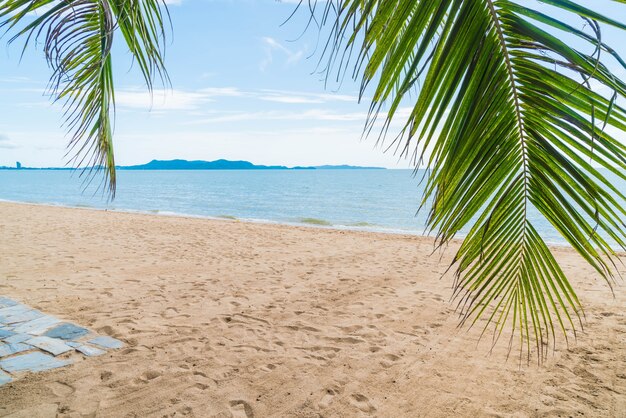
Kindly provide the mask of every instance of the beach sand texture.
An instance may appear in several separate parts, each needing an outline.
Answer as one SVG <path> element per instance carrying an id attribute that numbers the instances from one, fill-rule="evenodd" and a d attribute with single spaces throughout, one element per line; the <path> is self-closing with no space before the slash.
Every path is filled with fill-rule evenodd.
<path id="1" fill-rule="evenodd" d="M 626 290 L 620 281 L 613 297 L 609 289 L 576 254 L 565 248 L 554 249 L 559 261 L 576 286 L 586 310 L 586 330 L 568 350 L 562 342 L 543 366 L 520 364 L 515 351 L 506 362 L 507 344 L 504 340 L 490 356 L 486 345 L 476 346 L 478 331 L 459 330 L 450 297 L 451 277 L 440 278 L 453 255 L 453 249 L 431 256 L 433 240 L 419 237 L 112 212 L 0 203 L 0 293 L 51 314 L 125 341 L 127 347 L 101 357 L 85 359 L 63 369 L 31 375 L 0 388 L 0 415 L 18 416 L 107 417 L 294 417 L 605 416 L 626 417 Z"/>

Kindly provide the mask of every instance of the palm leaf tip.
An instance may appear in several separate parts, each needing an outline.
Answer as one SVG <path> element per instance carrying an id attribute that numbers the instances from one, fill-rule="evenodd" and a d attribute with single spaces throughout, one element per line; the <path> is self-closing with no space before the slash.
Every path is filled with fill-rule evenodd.
<path id="1" fill-rule="evenodd" d="M 167 84 L 168 80 L 162 57 L 162 45 L 164 37 L 164 22 L 163 11 L 167 10 L 165 3 L 158 0 L 81 0 L 67 1 L 45 0 L 7 0 L 0 4 L 0 27 L 14 33 L 10 41 L 25 38 L 24 49 L 34 40 L 42 38 L 47 61 L 52 70 L 49 91 L 54 99 L 63 102 L 65 109 L 65 126 L 70 134 L 68 153 L 71 163 L 77 167 L 86 167 L 87 183 L 91 182 L 93 174 L 100 170 L 104 172 L 104 188 L 112 199 L 115 195 L 116 185 L 115 162 L 113 144 L 114 88 L 111 49 L 116 31 L 121 33 L 150 90 L 156 77 Z"/>
<path id="2" fill-rule="evenodd" d="M 429 170 L 424 201 L 433 201 L 428 222 L 442 244 L 450 240 L 466 227 L 470 229 L 455 258 L 457 271 L 455 289 L 463 324 L 493 328 L 495 341 L 505 331 L 518 337 L 520 352 L 534 353 L 540 362 L 558 335 L 581 328 L 584 314 L 577 294 L 537 229 L 531 213 L 539 213 L 609 284 L 618 273 L 614 249 L 626 247 L 624 193 L 612 183 L 611 176 L 626 180 L 626 146 L 605 128 L 626 132 L 626 110 L 619 105 L 626 96 L 626 84 L 608 68 L 626 68 L 624 61 L 601 36 L 605 25 L 624 32 L 626 25 L 585 6 L 566 0 L 543 1 L 559 13 L 542 13 L 534 2 L 501 0 L 443 0 L 439 1 L 391 0 L 336 0 L 327 3 L 320 21 L 330 22 L 329 46 L 324 51 L 330 65 L 345 71 L 346 56 L 353 52 L 354 75 L 361 78 L 362 91 L 372 88 L 371 118 L 366 125 L 371 127 L 385 105 L 383 136 L 408 102 L 412 109 L 394 140 L 401 151 L 427 163 Z M 626 4 L 616 1 L 612 7 L 626 13 Z M 591 86 L 600 86 L 611 93 L 603 95 Z"/>

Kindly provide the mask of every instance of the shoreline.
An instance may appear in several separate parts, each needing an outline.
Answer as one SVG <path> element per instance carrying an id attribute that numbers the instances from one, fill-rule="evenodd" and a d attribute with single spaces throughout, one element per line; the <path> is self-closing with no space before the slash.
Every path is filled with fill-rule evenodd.
<path id="1" fill-rule="evenodd" d="M 418 232 L 413 233 L 408 230 L 389 228 L 378 226 L 339 225 L 331 224 L 330 225 L 318 224 L 314 222 L 299 222 L 281 221 L 268 219 L 240 218 L 228 215 L 221 216 L 201 215 L 158 210 L 116 209 L 102 208 L 93 206 L 81 205 L 68 205 L 60 203 L 40 202 L 17 201 L 0 198 L 0 203 L 5 203 L 32 206 L 39 206 L 57 208 L 88 210 L 103 212 L 122 213 L 153 216 L 171 217 L 189 219 L 203 219 L 211 221 L 242 222 L 244 223 L 273 225 L 289 227 L 300 227 L 334 231 L 343 231 L 358 232 L 422 238 L 427 239 L 434 240 L 433 236 L 421 234 Z M 463 237 L 453 239 L 453 241 L 462 241 Z M 317 222 L 319 220 L 315 218 L 307 218 Z M 324 219 L 318 219 L 322 222 L 326 222 Z M 554 246 L 560 246 L 556 242 Z"/>
<path id="2" fill-rule="evenodd" d="M 300 227 L 334 231 L 346 231 L 422 238 L 434 242 L 434 235 L 425 235 L 418 232 L 412 232 L 408 230 L 389 228 L 378 226 L 337 225 L 333 224 L 328 225 L 320 224 L 313 222 L 294 222 L 265 219 L 239 218 L 228 215 L 219 216 L 201 215 L 155 210 L 123 209 L 112 209 L 83 205 L 68 205 L 60 203 L 16 201 L 0 198 L 0 203 L 5 203 L 48 207 L 99 211 L 104 212 L 122 213 L 155 216 L 185 218 L 186 219 L 203 219 L 211 221 L 242 222 L 244 223 L 273 225 L 291 227 Z M 569 249 L 573 250 L 573 246 L 566 242 L 546 241 L 547 247 L 555 249 Z M 459 233 L 450 243 L 461 243 L 466 236 Z M 615 252 L 619 256 L 626 256 L 626 251 L 618 251 Z M 318 221 L 316 218 L 308 218 L 314 221 Z"/>

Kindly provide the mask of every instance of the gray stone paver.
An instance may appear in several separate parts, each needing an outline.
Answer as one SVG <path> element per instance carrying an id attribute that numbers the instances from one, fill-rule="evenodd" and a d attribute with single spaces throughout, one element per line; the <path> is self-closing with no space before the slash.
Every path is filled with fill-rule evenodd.
<path id="1" fill-rule="evenodd" d="M 85 328 L 79 327 L 73 324 L 69 323 L 63 323 L 47 331 L 44 335 L 48 337 L 59 338 L 65 340 L 74 340 L 84 336 L 90 332 Z"/>
<path id="2" fill-rule="evenodd" d="M 21 343 L 31 338 L 32 338 L 32 336 L 28 334 L 15 334 L 14 336 L 8 337 L 4 339 L 4 342 L 8 344 L 14 344 Z"/>
<path id="3" fill-rule="evenodd" d="M 0 329 L 0 340 L 2 340 L 8 337 L 15 335 L 15 332 L 13 331 L 8 330 Z"/>
<path id="4" fill-rule="evenodd" d="M 0 360 L 0 367 L 6 371 L 12 373 L 24 371 L 36 372 L 48 370 L 65 366 L 71 364 L 71 360 L 59 360 L 52 356 L 39 352 L 33 352 L 31 353 L 23 354 L 6 359 Z"/>
<path id="5" fill-rule="evenodd" d="M 32 338 L 26 341 L 25 343 L 40 349 L 56 356 L 72 350 L 72 347 L 68 346 L 61 340 L 54 338 L 47 337 L 43 336 L 37 336 L 39 337 Z"/>
<path id="6" fill-rule="evenodd" d="M 89 357 L 104 355 L 108 349 L 117 349 L 123 347 L 124 343 L 114 338 L 107 336 L 99 336 L 87 329 L 71 323 L 62 321 L 4 296 L 0 296 L 0 386 L 18 379 L 25 373 L 39 372 L 66 366 L 73 363 L 72 358 L 81 355 Z"/>
<path id="7" fill-rule="evenodd" d="M 26 344 L 20 343 L 13 343 L 9 344 L 4 344 L 0 345 L 0 358 L 32 349 L 32 346 Z"/>
<path id="8" fill-rule="evenodd" d="M 17 333 L 28 333 L 34 335 L 38 335 L 42 334 L 48 330 L 52 327 L 60 323 L 61 321 L 54 317 L 47 315 L 43 315 L 45 316 L 22 323 L 14 327 L 13 331 Z"/>
<path id="9" fill-rule="evenodd" d="M 107 348 L 118 349 L 123 347 L 123 343 L 120 341 L 111 337 L 105 336 L 100 336 L 95 338 L 88 341 L 88 343 L 96 345 L 103 348 Z"/>
<path id="10" fill-rule="evenodd" d="M 94 356 L 99 356 L 105 354 L 106 352 L 105 350 L 88 345 L 84 344 L 80 344 L 76 347 L 76 350 L 87 356 L 91 357 Z"/>
<path id="11" fill-rule="evenodd" d="M 1 386 L 12 381 L 12 380 L 11 376 L 1 370 L 0 371 L 0 386 Z"/>

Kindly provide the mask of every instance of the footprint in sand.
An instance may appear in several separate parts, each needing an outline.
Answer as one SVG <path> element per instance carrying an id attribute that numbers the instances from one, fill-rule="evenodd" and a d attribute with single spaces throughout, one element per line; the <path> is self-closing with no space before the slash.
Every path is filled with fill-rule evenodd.
<path id="1" fill-rule="evenodd" d="M 252 409 L 250 405 L 245 401 L 241 400 L 233 400 L 229 402 L 231 414 L 235 418 L 253 418 L 254 414 Z"/>
<path id="2" fill-rule="evenodd" d="M 62 382 L 57 381 L 47 385 L 56 396 L 61 397 L 66 397 L 74 393 L 76 389 L 72 386 Z"/>
<path id="3" fill-rule="evenodd" d="M 322 397 L 322 398 L 318 404 L 320 408 L 324 409 L 325 408 L 329 407 L 330 405 L 334 400 L 337 395 L 341 392 L 340 388 L 339 388 L 335 386 L 327 389 L 326 390 Z"/>
<path id="4" fill-rule="evenodd" d="M 165 311 L 161 313 L 161 317 L 165 319 L 171 319 L 177 316 L 179 312 L 178 309 L 177 309 L 173 307 L 167 307 Z"/>
<path id="5" fill-rule="evenodd" d="M 388 368 L 392 366 L 396 361 L 400 359 L 400 357 L 396 355 L 392 354 L 386 354 L 385 353 L 384 358 L 381 362 L 381 364 L 384 368 Z"/>
<path id="6" fill-rule="evenodd" d="M 161 376 L 163 374 L 159 371 L 155 370 L 148 370 L 142 374 L 141 379 L 145 382 L 147 382 L 155 379 Z"/>
<path id="7" fill-rule="evenodd" d="M 376 409 L 367 397 L 361 394 L 353 394 L 350 398 L 351 404 L 355 406 L 363 412 L 368 413 L 373 413 Z"/>
<path id="8" fill-rule="evenodd" d="M 269 372 L 276 369 L 277 367 L 276 365 L 269 363 L 271 364 L 267 364 L 267 365 L 260 368 L 262 371 Z"/>

